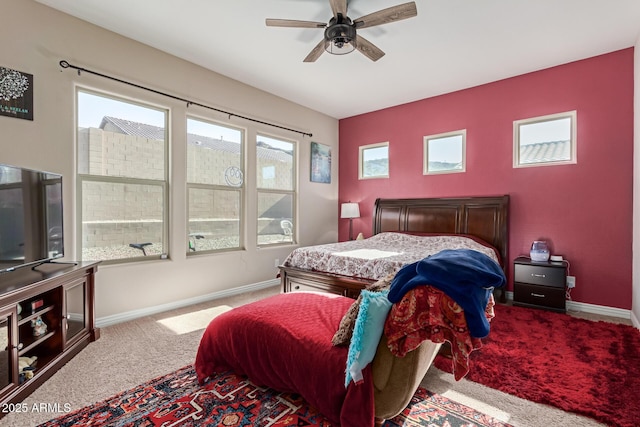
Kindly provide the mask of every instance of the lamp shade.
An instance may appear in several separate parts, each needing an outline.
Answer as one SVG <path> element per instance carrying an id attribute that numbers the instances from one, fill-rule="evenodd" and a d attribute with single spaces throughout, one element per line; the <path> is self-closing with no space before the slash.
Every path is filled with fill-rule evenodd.
<path id="1" fill-rule="evenodd" d="M 347 202 L 349 203 L 342 203 L 341 208 L 341 218 L 359 218 L 360 216 L 359 205 L 358 203 Z"/>

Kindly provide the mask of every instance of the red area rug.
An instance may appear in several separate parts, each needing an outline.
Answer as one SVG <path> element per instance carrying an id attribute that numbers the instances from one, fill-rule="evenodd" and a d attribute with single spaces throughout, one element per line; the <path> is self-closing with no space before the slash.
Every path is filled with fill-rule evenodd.
<path id="1" fill-rule="evenodd" d="M 312 426 L 331 426 L 330 422 L 296 395 L 277 392 L 266 388 L 256 386 L 244 378 L 233 374 L 222 374 L 199 387 L 193 366 L 187 366 L 173 373 L 156 379 L 104 401 L 42 424 L 40 427 L 116 426 L 122 427 L 145 426 L 215 426 L 238 427 L 260 426 L 283 427 Z M 433 426 L 463 427 L 511 427 L 484 414 L 423 389 L 419 389 L 406 410 L 394 419 L 386 422 L 385 427 Z"/>
<path id="2" fill-rule="evenodd" d="M 552 405 L 567 411 L 587 416 L 612 426 L 628 427 L 640 425 L 640 331 L 631 326 L 585 320 L 554 312 L 513 306 L 497 305 L 489 336 L 485 339 L 483 348 L 471 354 L 470 369 L 467 379 L 531 401 Z M 451 361 L 438 355 L 434 366 L 451 373 Z"/>

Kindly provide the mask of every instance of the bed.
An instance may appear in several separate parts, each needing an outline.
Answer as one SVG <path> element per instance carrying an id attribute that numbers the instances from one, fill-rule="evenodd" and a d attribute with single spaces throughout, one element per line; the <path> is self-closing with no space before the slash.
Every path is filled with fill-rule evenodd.
<path id="1" fill-rule="evenodd" d="M 408 404 L 444 341 L 451 343 L 454 351 L 452 367 L 463 375 L 468 367 L 463 356 L 480 347 L 482 342 L 468 333 L 464 311 L 440 290 L 425 286 L 410 290 L 398 301 L 385 309 L 376 308 L 381 301 L 390 302 L 382 289 L 402 272 L 389 274 L 380 280 L 307 270 L 283 265 L 281 269 L 286 292 L 236 308 L 216 317 L 205 330 L 198 349 L 195 364 L 198 380 L 202 383 L 217 373 L 231 371 L 245 376 L 256 385 L 298 394 L 334 424 L 346 427 L 365 427 L 378 426 L 401 412 Z M 377 200 L 374 218 L 374 233 L 402 231 L 425 233 L 463 234 L 488 241 L 495 247 L 501 260 L 506 259 L 506 233 L 508 196 L 486 198 Z M 354 338 L 348 346 L 334 345 L 340 331 L 349 321 L 349 313 L 358 305 L 357 320 L 352 326 Z M 372 356 L 351 375 L 353 354 L 357 358 L 366 352 Z M 381 334 L 368 342 L 366 338 L 377 321 Z M 494 266 L 506 284 L 503 266 L 484 255 Z M 492 316 L 492 307 L 487 306 L 487 320 Z M 361 301 L 371 301 L 364 306 Z"/>
<path id="2" fill-rule="evenodd" d="M 374 239 L 378 234 L 388 232 L 407 233 L 413 235 L 429 235 L 464 236 L 484 242 L 494 247 L 504 271 L 507 275 L 508 243 L 508 223 L 509 195 L 501 196 L 454 198 L 376 199 L 373 214 L 373 240 L 342 242 L 338 244 L 344 252 L 366 249 L 368 243 L 375 249 L 378 242 Z M 381 267 L 365 269 L 365 273 L 357 275 L 335 272 L 335 262 L 326 261 L 320 266 L 306 265 L 304 260 L 309 258 L 303 253 L 311 248 L 299 248 L 294 250 L 279 268 L 283 292 L 310 290 L 330 292 L 354 298 L 358 296 L 362 289 L 384 276 L 390 267 Z M 505 289 L 501 289 L 500 302 L 506 302 Z M 419 259 L 420 255 L 415 254 L 413 258 L 401 260 L 405 263 Z M 328 246 L 332 252 L 338 252 L 334 245 Z M 392 256 L 390 261 L 398 268 Z M 321 249 L 327 245 L 318 245 Z"/>

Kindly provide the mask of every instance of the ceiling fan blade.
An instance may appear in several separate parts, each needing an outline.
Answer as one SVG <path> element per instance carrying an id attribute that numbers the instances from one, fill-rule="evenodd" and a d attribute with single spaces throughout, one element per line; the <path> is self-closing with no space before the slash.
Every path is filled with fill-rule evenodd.
<path id="1" fill-rule="evenodd" d="M 375 62 L 385 55 L 383 51 L 369 41 L 358 35 L 356 37 L 356 49 L 373 61 Z"/>
<path id="2" fill-rule="evenodd" d="M 306 28 L 324 28 L 327 24 L 322 22 L 308 21 L 297 20 L 281 19 L 272 19 L 266 18 L 266 26 L 283 27 Z"/>
<path id="3" fill-rule="evenodd" d="M 321 55 L 324 51 L 325 40 L 323 38 L 312 50 L 303 61 L 304 62 L 315 62 Z"/>
<path id="4" fill-rule="evenodd" d="M 364 16 L 354 20 L 353 22 L 357 29 L 365 28 L 389 23 L 417 16 L 417 8 L 415 2 L 410 2 L 403 4 L 384 9 Z"/>
<path id="5" fill-rule="evenodd" d="M 337 18 L 338 14 L 342 14 L 343 18 L 347 16 L 347 0 L 329 0 L 331 8 L 333 12 L 333 16 Z"/>

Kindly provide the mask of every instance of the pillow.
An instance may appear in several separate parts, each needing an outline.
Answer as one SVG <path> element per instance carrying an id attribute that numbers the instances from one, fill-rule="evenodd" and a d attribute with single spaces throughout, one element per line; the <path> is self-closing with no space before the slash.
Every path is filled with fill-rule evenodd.
<path id="1" fill-rule="evenodd" d="M 341 320 L 338 329 L 332 339 L 332 344 L 335 346 L 347 346 L 349 345 L 361 302 L 363 297 L 360 295 L 347 311 Z M 374 291 L 380 291 L 385 289 L 389 289 L 391 283 L 396 273 L 392 273 L 379 280 L 366 288 L 367 290 Z"/>
<path id="2" fill-rule="evenodd" d="M 353 378 L 354 383 L 360 383 L 363 379 L 362 370 L 373 360 L 381 337 L 384 329 L 384 324 L 392 304 L 387 297 L 389 291 L 375 292 L 364 290 L 360 293 L 362 299 L 354 327 L 351 341 L 349 347 L 346 371 L 345 388 Z"/>

